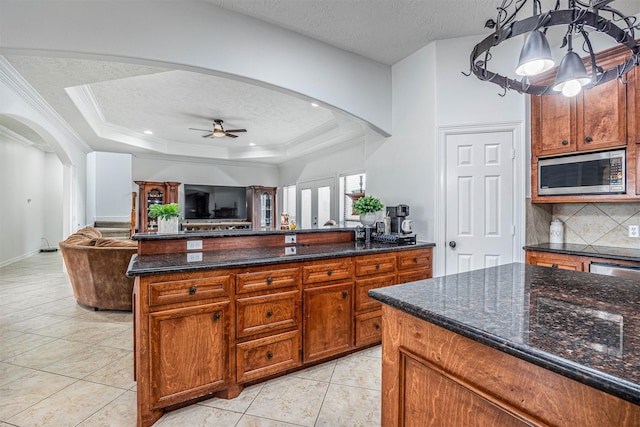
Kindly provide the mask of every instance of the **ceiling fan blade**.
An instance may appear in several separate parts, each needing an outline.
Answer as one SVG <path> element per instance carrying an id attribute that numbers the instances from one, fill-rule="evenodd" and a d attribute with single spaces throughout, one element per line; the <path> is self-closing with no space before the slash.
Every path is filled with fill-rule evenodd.
<path id="1" fill-rule="evenodd" d="M 202 136 L 204 138 L 208 138 L 212 136 L 213 134 L 214 133 L 210 133 Z"/>
<path id="2" fill-rule="evenodd" d="M 231 134 L 230 135 L 227 131 L 226 135 L 227 137 L 236 138 L 237 138 L 237 135 Z"/>
<path id="3" fill-rule="evenodd" d="M 198 131 L 211 132 L 211 129 L 203 129 L 193 128 L 189 128 L 189 130 L 194 130 Z"/>
<path id="4" fill-rule="evenodd" d="M 231 130 L 224 130 L 228 133 L 229 132 L 247 132 L 247 130 L 245 129 L 233 129 Z"/>

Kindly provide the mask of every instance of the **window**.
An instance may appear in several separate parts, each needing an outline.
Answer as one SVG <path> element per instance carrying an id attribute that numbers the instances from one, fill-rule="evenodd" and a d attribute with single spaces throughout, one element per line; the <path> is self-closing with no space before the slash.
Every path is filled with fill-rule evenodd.
<path id="1" fill-rule="evenodd" d="M 297 224 L 296 217 L 296 185 L 291 185 L 287 186 L 284 186 L 282 194 L 283 194 L 282 212 L 288 214 L 289 224 Z"/>
<path id="2" fill-rule="evenodd" d="M 346 226 L 357 226 L 360 222 L 359 215 L 354 213 L 352 208 L 353 202 L 365 193 L 366 173 L 357 173 L 359 174 L 344 175 L 339 178 L 340 193 L 342 196 L 340 199 L 340 223 Z"/>

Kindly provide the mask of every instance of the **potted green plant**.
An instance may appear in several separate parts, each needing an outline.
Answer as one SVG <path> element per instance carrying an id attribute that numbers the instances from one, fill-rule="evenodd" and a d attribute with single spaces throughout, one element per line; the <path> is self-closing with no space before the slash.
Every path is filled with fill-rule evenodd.
<path id="1" fill-rule="evenodd" d="M 177 233 L 179 228 L 180 212 L 178 203 L 171 203 L 169 204 L 153 204 L 149 206 L 148 210 L 150 218 L 157 218 L 158 224 L 158 233 Z"/>
<path id="2" fill-rule="evenodd" d="M 382 210 L 384 206 L 379 199 L 369 195 L 359 198 L 353 205 L 353 209 L 356 213 L 360 215 L 360 220 L 364 226 L 370 226 L 374 224 L 377 216 L 376 213 Z"/>

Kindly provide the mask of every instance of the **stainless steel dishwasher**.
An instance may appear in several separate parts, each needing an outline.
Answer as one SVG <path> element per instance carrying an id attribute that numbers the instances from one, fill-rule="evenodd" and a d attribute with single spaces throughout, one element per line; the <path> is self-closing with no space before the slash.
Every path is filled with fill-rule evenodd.
<path id="1" fill-rule="evenodd" d="M 636 266 L 624 265 L 612 263 L 591 263 L 589 269 L 591 273 L 601 274 L 605 275 L 628 278 L 640 280 L 640 266 Z"/>

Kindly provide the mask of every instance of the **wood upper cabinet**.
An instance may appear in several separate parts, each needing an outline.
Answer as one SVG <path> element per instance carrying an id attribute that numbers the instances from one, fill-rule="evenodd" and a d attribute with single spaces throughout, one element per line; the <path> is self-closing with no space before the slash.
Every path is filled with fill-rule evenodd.
<path id="1" fill-rule="evenodd" d="M 627 85 L 617 79 L 581 92 L 582 93 L 573 98 L 568 98 L 561 95 L 551 95 L 535 96 L 531 98 L 532 114 L 532 130 L 533 152 L 537 157 L 570 153 L 578 151 L 592 151 L 623 146 L 627 145 Z"/>
<path id="2" fill-rule="evenodd" d="M 353 349 L 353 281 L 303 289 L 304 330 L 303 337 L 304 363 L 321 359 Z"/>
<path id="3" fill-rule="evenodd" d="M 159 408 L 168 406 L 218 390 L 228 387 L 230 376 L 229 362 L 230 332 L 229 302 L 221 302 L 190 307 L 159 311 L 150 314 L 150 339 L 152 347 L 150 365 L 151 407 Z"/>

